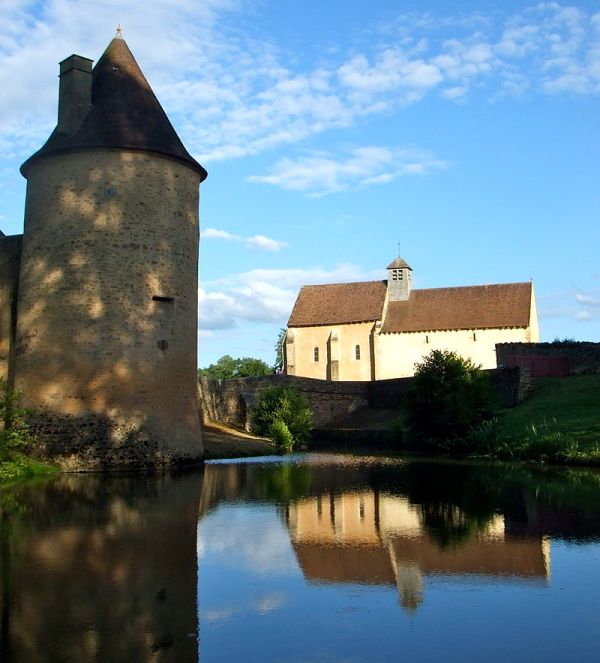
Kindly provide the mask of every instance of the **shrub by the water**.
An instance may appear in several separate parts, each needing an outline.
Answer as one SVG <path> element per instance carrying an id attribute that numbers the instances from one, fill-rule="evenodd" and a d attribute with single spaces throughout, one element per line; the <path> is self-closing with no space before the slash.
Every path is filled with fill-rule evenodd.
<path id="1" fill-rule="evenodd" d="M 280 450 L 284 452 L 292 452 L 295 446 L 293 437 L 286 424 L 280 419 L 275 419 L 272 423 L 269 429 L 269 436 Z"/>
<path id="2" fill-rule="evenodd" d="M 276 424 L 276 429 L 271 428 L 277 420 L 284 424 L 293 441 L 291 447 L 283 449 L 290 452 L 299 443 L 308 438 L 312 427 L 312 414 L 306 397 L 295 389 L 288 387 L 268 386 L 261 393 L 257 404 L 252 413 L 252 429 L 256 434 L 269 436 L 279 445 L 280 440 L 284 447 L 290 447 L 285 440 L 287 436 L 280 424 Z M 278 431 L 273 433 L 272 430 Z"/>
<path id="3" fill-rule="evenodd" d="M 6 483 L 54 473 L 56 468 L 29 457 L 25 453 L 35 441 L 35 437 L 32 433 L 26 421 L 28 411 L 20 406 L 21 394 L 7 386 L 4 381 L 0 379 L 0 421 L 4 422 L 4 427 L 0 432 L 0 482 Z"/>
<path id="4" fill-rule="evenodd" d="M 410 438 L 417 446 L 435 450 L 461 453 L 472 450 L 473 445 L 469 438 L 472 431 L 493 417 L 493 401 L 491 387 L 487 374 L 471 361 L 460 356 L 454 352 L 442 350 L 434 350 L 416 366 L 415 376 L 408 397 L 408 417 Z"/>
<path id="5" fill-rule="evenodd" d="M 6 385 L 5 380 L 0 380 L 0 421 L 4 421 L 4 428 L 0 433 L 0 460 L 7 460 L 13 452 L 25 451 L 30 446 L 34 443 L 35 439 L 26 421 L 27 410 L 20 407 L 21 393 L 12 389 Z"/>

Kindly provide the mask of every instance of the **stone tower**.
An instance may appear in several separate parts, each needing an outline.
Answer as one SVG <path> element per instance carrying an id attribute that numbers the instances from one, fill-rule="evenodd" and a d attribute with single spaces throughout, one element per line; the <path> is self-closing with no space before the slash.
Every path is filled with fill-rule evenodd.
<path id="1" fill-rule="evenodd" d="M 199 185 L 208 173 L 186 151 L 123 39 L 115 37 L 92 70 L 92 61 L 74 54 L 60 64 L 59 123 L 44 146 L 20 167 L 27 184 L 15 341 L 15 387 L 24 392 L 24 405 L 35 410 L 34 425 L 40 441 L 40 452 L 71 469 L 139 466 L 148 467 L 199 461 L 202 457 L 196 378 Z"/>
<path id="2" fill-rule="evenodd" d="M 399 257 L 387 266 L 388 276 L 388 299 L 390 302 L 399 301 L 404 301 L 409 299 L 412 283 L 412 269 L 403 258 Z"/>

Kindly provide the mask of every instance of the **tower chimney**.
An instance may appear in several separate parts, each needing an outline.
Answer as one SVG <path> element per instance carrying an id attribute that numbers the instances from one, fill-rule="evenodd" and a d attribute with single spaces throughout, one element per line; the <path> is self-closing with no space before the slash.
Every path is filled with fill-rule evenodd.
<path id="1" fill-rule="evenodd" d="M 77 55 L 72 55 L 59 63 L 60 71 L 58 118 L 57 131 L 72 135 L 77 131 L 88 112 L 91 104 L 92 74 L 92 66 L 93 60 Z"/>

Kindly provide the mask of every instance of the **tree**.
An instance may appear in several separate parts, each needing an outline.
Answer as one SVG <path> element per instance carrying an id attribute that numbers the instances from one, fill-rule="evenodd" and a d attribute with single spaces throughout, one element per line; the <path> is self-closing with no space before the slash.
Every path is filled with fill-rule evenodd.
<path id="1" fill-rule="evenodd" d="M 465 359 L 454 352 L 442 350 L 434 350 L 417 365 L 414 380 L 408 395 L 409 425 L 411 439 L 421 445 L 443 450 L 458 452 L 468 451 L 470 447 L 469 433 L 477 426 L 493 417 L 493 404 L 491 388 L 488 375 L 469 359 Z"/>
<path id="2" fill-rule="evenodd" d="M 36 441 L 26 421 L 29 411 L 19 406 L 23 394 L 9 387 L 4 380 L 0 378 L 0 420 L 5 426 L 0 432 L 0 461 L 8 460 L 13 452 L 24 451 Z"/>
<path id="3" fill-rule="evenodd" d="M 273 367 L 274 371 L 279 373 L 283 370 L 284 366 L 284 345 L 286 333 L 286 328 L 281 328 L 278 334 L 275 347 L 276 359 Z"/>
<path id="4" fill-rule="evenodd" d="M 292 451 L 298 443 L 308 438 L 312 427 L 312 415 L 307 398 L 296 389 L 289 387 L 280 387 L 271 385 L 265 388 L 261 393 L 258 401 L 252 413 L 252 429 L 256 434 L 270 436 L 284 451 Z"/>
<path id="5" fill-rule="evenodd" d="M 198 375 L 218 379 L 226 379 L 246 377 L 258 377 L 268 375 L 272 373 L 271 367 L 265 362 L 259 359 L 247 357 L 243 358 L 234 358 L 229 355 L 224 355 L 214 364 L 209 365 L 207 368 L 198 368 Z"/>

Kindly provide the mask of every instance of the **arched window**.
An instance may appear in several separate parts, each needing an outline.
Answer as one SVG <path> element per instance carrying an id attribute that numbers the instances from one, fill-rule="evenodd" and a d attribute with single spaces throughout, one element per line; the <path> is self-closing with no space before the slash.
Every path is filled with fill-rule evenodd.
<path id="1" fill-rule="evenodd" d="M 318 347 L 314 347 L 313 355 L 314 357 L 314 361 L 317 362 L 319 361 L 319 349 Z"/>
<path id="2" fill-rule="evenodd" d="M 355 358 L 356 360 L 360 360 L 361 356 L 360 355 L 360 345 L 356 345 L 355 348 Z"/>

